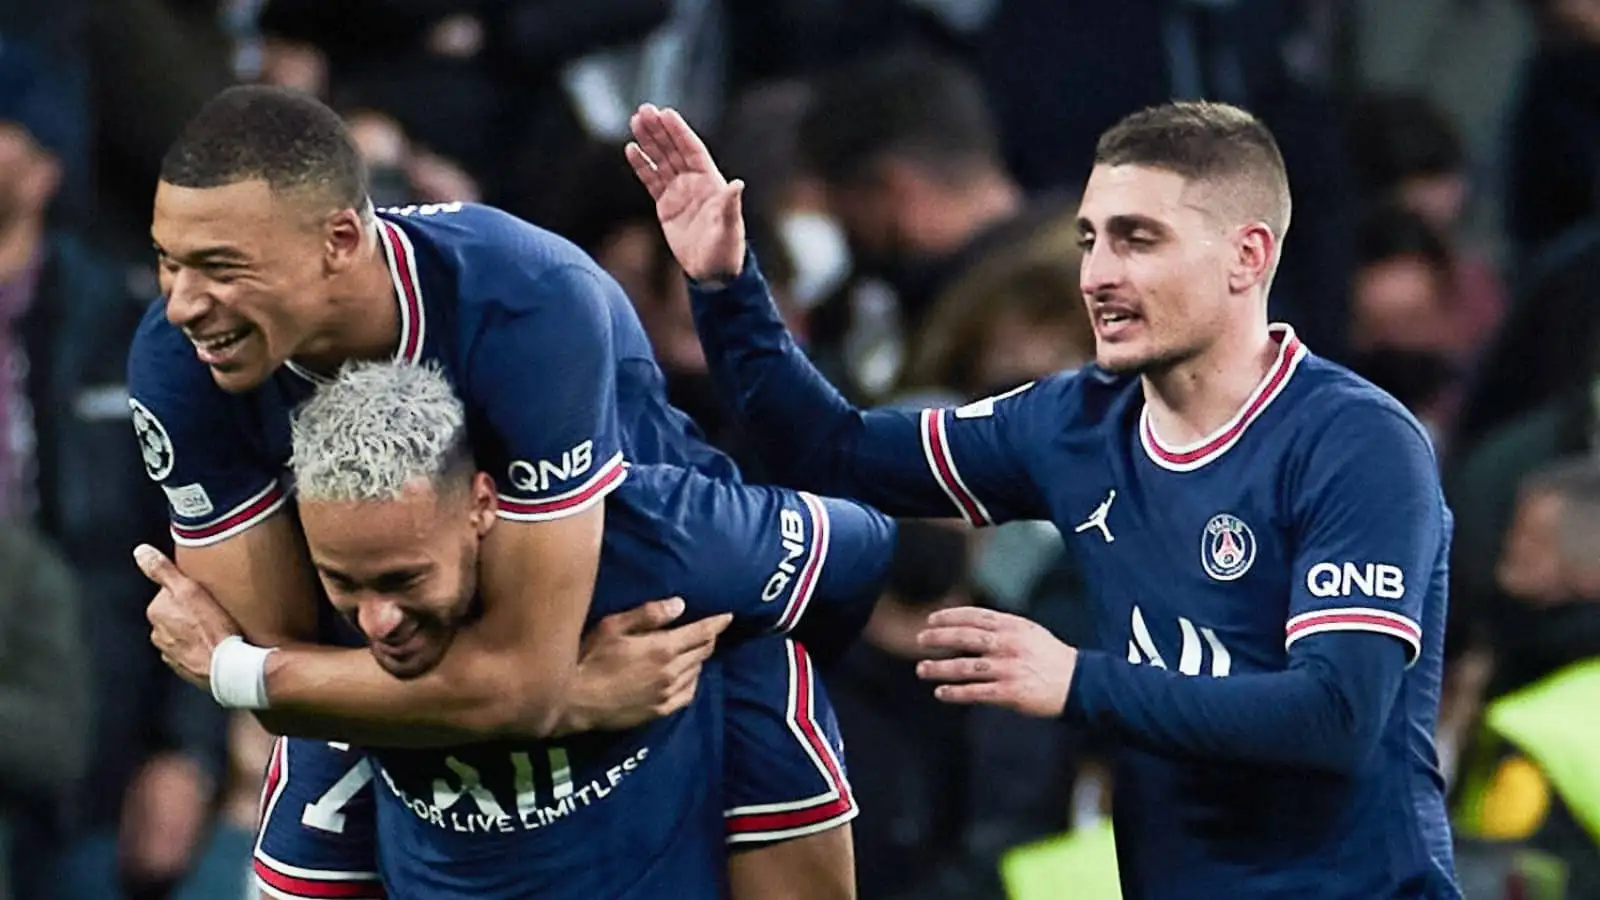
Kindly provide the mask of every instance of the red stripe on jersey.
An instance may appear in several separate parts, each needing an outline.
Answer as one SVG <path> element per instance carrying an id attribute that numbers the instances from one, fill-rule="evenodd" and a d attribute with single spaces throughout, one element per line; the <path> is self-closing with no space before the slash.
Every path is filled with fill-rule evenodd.
<path id="1" fill-rule="evenodd" d="M 922 411 L 921 419 L 926 457 L 934 476 L 968 522 L 976 526 L 990 525 L 984 508 L 966 487 L 956 471 L 947 438 L 946 411 L 942 409 Z"/>
<path id="2" fill-rule="evenodd" d="M 782 833 L 817 825 L 854 815 L 856 806 L 846 778 L 831 745 L 815 724 L 813 691 L 814 686 L 812 665 L 804 649 L 792 641 L 787 641 L 795 695 L 789 720 L 790 727 L 810 748 L 829 790 L 813 803 L 796 809 L 728 816 L 725 823 L 729 835 L 750 835 L 754 833 Z"/>
<path id="3" fill-rule="evenodd" d="M 1294 370 L 1304 347 L 1291 329 L 1284 328 L 1280 330 L 1282 343 L 1276 361 L 1241 412 L 1229 426 L 1200 445 L 1186 450 L 1176 451 L 1163 447 L 1150 422 L 1147 408 L 1141 418 L 1144 442 L 1148 450 L 1161 461 L 1174 466 L 1191 466 L 1227 449 L 1261 413 L 1280 391 Z"/>
<path id="4" fill-rule="evenodd" d="M 1419 626 L 1407 618 L 1391 614 L 1384 614 L 1380 611 L 1338 611 L 1325 613 L 1310 613 L 1295 617 L 1286 630 L 1287 636 L 1291 639 L 1297 635 L 1316 628 L 1323 628 L 1330 625 L 1357 626 L 1378 626 L 1400 630 L 1417 640 L 1421 639 L 1421 630 Z"/>
<path id="5" fill-rule="evenodd" d="M 808 510 L 811 521 L 811 544 L 808 557 L 785 610 L 777 626 L 780 631 L 792 630 L 802 617 L 816 591 L 826 560 L 831 533 L 830 522 L 827 510 L 822 501 L 810 494 L 801 492 L 800 496 Z"/>
<path id="6" fill-rule="evenodd" d="M 310 900 L 374 900 L 387 897 L 384 885 L 378 880 L 338 880 L 289 875 L 274 869 L 257 857 L 254 862 L 255 874 L 262 884 L 285 896 Z"/>
<path id="7" fill-rule="evenodd" d="M 392 270 L 400 287 L 401 342 L 397 352 L 397 359 L 414 364 L 420 361 L 421 356 L 424 315 L 412 257 L 408 251 L 408 245 L 398 226 L 381 219 L 382 231 L 392 264 Z"/>
<path id="8" fill-rule="evenodd" d="M 265 822 L 271 800 L 276 796 L 282 781 L 282 759 L 286 738 L 280 736 L 274 740 L 258 806 L 257 832 L 260 832 Z"/>
<path id="9" fill-rule="evenodd" d="M 620 451 L 582 486 L 559 496 L 541 501 L 523 501 L 501 494 L 499 498 L 499 513 L 506 518 L 540 520 L 557 518 L 580 509 L 612 490 L 625 479 L 626 467 Z"/>
<path id="10" fill-rule="evenodd" d="M 1419 625 L 1408 617 L 1386 610 L 1366 608 L 1341 608 L 1308 612 L 1292 617 L 1286 624 L 1285 648 L 1299 639 L 1314 634 L 1335 631 L 1366 631 L 1384 634 L 1402 640 L 1410 650 L 1408 664 L 1414 663 L 1421 653 L 1422 631 Z"/>
<path id="11" fill-rule="evenodd" d="M 275 480 L 264 490 L 220 518 L 199 526 L 186 526 L 173 521 L 171 528 L 174 537 L 178 542 L 193 545 L 206 543 L 225 535 L 234 530 L 249 527 L 275 510 L 285 500 L 285 494 L 280 484 Z"/>

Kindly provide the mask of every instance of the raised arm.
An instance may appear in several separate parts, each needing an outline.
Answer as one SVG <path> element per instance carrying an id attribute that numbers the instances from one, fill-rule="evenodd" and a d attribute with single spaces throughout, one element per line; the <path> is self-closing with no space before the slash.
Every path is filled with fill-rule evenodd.
<path id="1" fill-rule="evenodd" d="M 661 111 L 646 105 L 631 120 L 635 141 L 626 148 L 630 163 L 654 200 L 667 241 L 690 280 L 696 325 L 717 386 L 744 419 L 759 450 L 780 481 L 791 486 L 864 501 L 896 516 L 943 517 L 958 515 L 977 525 L 1040 515 L 1038 494 L 1028 475 L 1008 405 L 985 400 L 958 410 L 857 410 L 811 364 L 786 329 L 746 242 L 740 205 L 743 183 L 724 179 L 700 139 L 674 110 Z"/>

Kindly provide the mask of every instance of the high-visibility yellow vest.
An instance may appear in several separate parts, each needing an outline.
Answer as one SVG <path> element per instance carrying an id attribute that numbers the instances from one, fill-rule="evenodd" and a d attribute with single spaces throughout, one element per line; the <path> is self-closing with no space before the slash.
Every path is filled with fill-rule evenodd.
<path id="1" fill-rule="evenodd" d="M 1014 848 L 1002 857 L 1000 867 L 1002 878 L 1009 900 L 1122 900 L 1112 827 L 1108 818 L 1097 824 Z"/>
<path id="2" fill-rule="evenodd" d="M 1511 743 L 1525 758 L 1494 759 L 1489 772 L 1476 772 L 1465 781 L 1456 816 L 1457 828 L 1465 835 L 1492 840 L 1520 840 L 1528 837 L 1540 827 L 1549 809 L 1552 791 L 1595 840 L 1600 843 L 1600 659 L 1576 663 L 1488 705 L 1483 722 L 1489 737 Z"/>

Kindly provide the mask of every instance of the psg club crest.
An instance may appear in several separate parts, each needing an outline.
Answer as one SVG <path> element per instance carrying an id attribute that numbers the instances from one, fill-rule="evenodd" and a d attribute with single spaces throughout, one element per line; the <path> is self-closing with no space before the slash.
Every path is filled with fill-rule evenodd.
<path id="1" fill-rule="evenodd" d="M 1208 521 L 1202 534 L 1201 559 L 1202 565 L 1208 575 L 1214 579 L 1221 581 L 1235 580 L 1246 573 L 1254 562 L 1257 548 L 1256 539 L 1249 526 L 1235 516 L 1227 514 L 1216 514 Z"/>
<path id="2" fill-rule="evenodd" d="M 174 460 L 173 446 L 163 425 L 146 407 L 137 400 L 129 398 L 132 413 L 133 424 L 140 447 L 144 466 L 147 474 L 152 480 L 158 482 L 166 478 L 171 472 Z"/>

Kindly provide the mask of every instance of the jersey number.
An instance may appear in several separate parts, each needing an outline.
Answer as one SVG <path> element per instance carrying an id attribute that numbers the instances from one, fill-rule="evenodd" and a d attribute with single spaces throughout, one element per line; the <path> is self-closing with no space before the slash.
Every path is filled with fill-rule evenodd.
<path id="1" fill-rule="evenodd" d="M 346 806 L 375 778 L 369 759 L 362 758 L 315 801 L 306 805 L 301 816 L 302 825 L 333 834 L 343 833 L 346 822 Z M 443 777 L 433 781 L 435 805 L 442 809 L 452 807 L 463 795 L 471 795 L 485 813 L 502 813 L 500 805 L 482 783 L 482 779 L 477 770 L 451 756 L 444 762 L 459 780 L 459 787 L 452 787 Z M 510 753 L 515 782 L 516 801 L 519 812 L 528 812 L 538 805 L 530 753 L 523 751 Z M 557 803 L 574 793 L 571 769 L 565 749 L 552 747 L 547 750 L 553 801 Z M 349 750 L 349 744 L 329 743 L 336 749 Z"/>
<path id="2" fill-rule="evenodd" d="M 1231 671 L 1231 656 L 1227 648 L 1210 627 L 1196 627 L 1187 617 L 1179 617 L 1178 624 L 1181 637 L 1181 645 L 1177 671 L 1183 675 L 1194 676 L 1200 674 L 1208 651 L 1210 656 L 1210 676 L 1215 677 L 1226 677 Z M 1128 643 L 1128 662 L 1135 664 L 1148 664 L 1164 669 L 1169 668 L 1156 646 L 1139 607 L 1134 605 L 1131 624 L 1132 636 Z"/>

